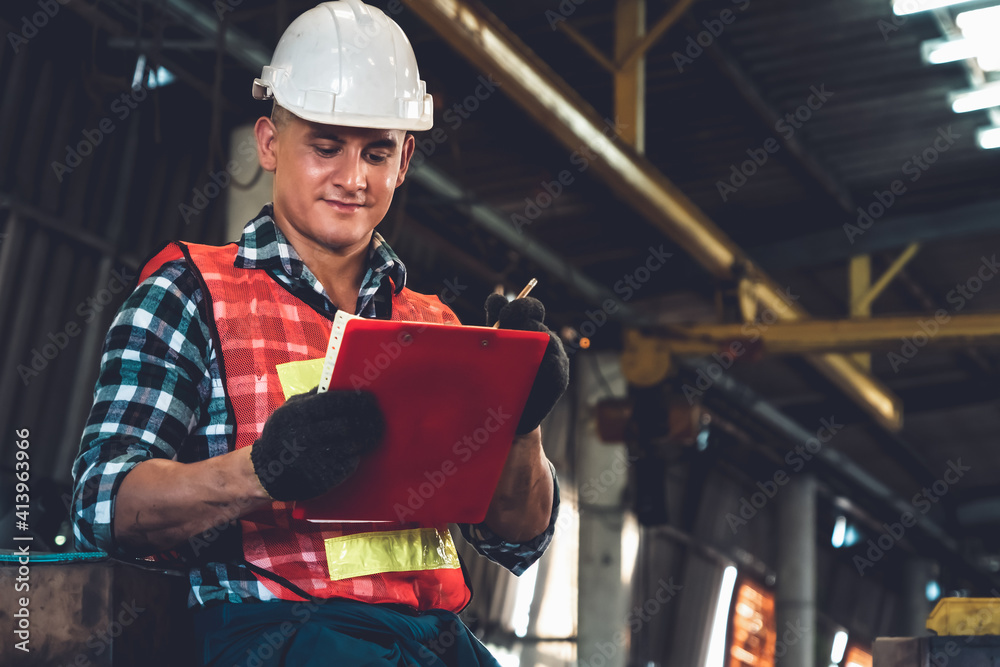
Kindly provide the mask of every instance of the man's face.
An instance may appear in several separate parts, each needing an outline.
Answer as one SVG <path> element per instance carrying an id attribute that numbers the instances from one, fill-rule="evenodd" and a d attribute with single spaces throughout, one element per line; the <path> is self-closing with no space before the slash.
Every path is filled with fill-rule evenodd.
<path id="1" fill-rule="evenodd" d="M 415 141 L 403 131 L 333 126 L 310 122 L 291 116 L 291 120 L 278 128 L 267 118 L 259 119 L 257 125 L 258 150 L 262 167 L 274 173 L 274 200 L 275 218 L 285 234 L 293 240 L 316 245 L 339 254 L 348 254 L 368 244 L 373 230 L 386 214 L 396 187 L 403 183 Z"/>

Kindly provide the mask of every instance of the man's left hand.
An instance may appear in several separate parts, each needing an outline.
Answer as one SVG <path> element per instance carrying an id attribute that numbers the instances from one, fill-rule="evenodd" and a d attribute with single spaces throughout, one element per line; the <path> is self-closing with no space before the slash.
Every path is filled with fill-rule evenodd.
<path id="1" fill-rule="evenodd" d="M 516 431 L 517 435 L 524 435 L 534 430 L 551 410 L 567 388 L 569 380 L 569 361 L 562 344 L 558 337 L 543 324 L 546 310 L 540 301 L 529 296 L 508 302 L 504 295 L 490 294 L 485 303 L 487 326 L 491 326 L 499 320 L 501 328 L 519 330 L 544 332 L 549 335 L 549 342 Z"/>

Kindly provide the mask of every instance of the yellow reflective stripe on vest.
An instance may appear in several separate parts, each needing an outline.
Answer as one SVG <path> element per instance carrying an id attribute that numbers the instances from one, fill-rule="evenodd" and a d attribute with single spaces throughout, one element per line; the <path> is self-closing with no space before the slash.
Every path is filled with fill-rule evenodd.
<path id="1" fill-rule="evenodd" d="M 418 528 L 404 530 L 368 532 L 326 539 L 325 544 L 330 580 L 335 581 L 355 577 L 381 573 L 460 568 L 460 561 L 449 529 Z"/>

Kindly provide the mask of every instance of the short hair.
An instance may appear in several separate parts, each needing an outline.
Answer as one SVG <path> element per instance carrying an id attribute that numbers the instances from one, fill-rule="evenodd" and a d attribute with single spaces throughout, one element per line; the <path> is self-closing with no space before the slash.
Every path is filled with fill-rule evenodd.
<path id="1" fill-rule="evenodd" d="M 275 101 L 272 110 L 270 117 L 277 130 L 280 132 L 282 130 L 291 122 L 293 115 L 290 111 L 281 106 Z"/>

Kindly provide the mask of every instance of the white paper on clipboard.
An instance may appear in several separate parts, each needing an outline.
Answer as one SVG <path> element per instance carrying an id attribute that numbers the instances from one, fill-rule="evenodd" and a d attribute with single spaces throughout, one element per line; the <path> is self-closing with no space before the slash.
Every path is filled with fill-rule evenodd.
<path id="1" fill-rule="evenodd" d="M 331 381 L 340 349 L 348 322 L 354 319 L 360 319 L 359 316 L 349 314 L 342 310 L 338 310 L 334 318 L 330 337 L 324 361 L 323 368 L 318 388 L 317 393 L 327 392 Z"/>

